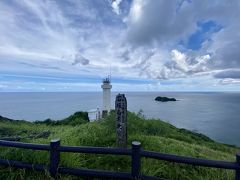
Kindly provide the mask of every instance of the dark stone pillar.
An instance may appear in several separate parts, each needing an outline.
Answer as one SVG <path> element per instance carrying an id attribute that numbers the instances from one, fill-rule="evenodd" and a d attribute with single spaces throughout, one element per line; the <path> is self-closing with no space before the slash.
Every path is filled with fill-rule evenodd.
<path id="1" fill-rule="evenodd" d="M 116 97 L 115 105 L 116 121 L 116 131 L 117 137 L 116 142 L 118 147 L 126 148 L 127 146 L 127 102 L 126 98 L 124 94 L 118 94 Z"/>

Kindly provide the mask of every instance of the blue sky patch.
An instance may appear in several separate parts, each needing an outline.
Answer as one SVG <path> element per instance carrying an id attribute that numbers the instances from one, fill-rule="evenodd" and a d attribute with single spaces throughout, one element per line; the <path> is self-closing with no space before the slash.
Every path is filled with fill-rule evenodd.
<path id="1" fill-rule="evenodd" d="M 201 47 L 203 42 L 209 39 L 213 33 L 220 31 L 222 28 L 222 26 L 218 24 L 214 21 L 208 21 L 204 22 L 197 22 L 197 26 L 198 28 L 196 32 L 195 32 L 191 35 L 190 36 L 187 43 L 187 48 L 190 49 L 195 50 L 199 50 Z"/>

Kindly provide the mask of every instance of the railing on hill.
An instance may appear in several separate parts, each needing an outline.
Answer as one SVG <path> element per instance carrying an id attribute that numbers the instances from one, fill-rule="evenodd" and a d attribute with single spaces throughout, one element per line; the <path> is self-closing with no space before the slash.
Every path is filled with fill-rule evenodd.
<path id="1" fill-rule="evenodd" d="M 141 157 L 151 158 L 155 159 L 162 160 L 179 163 L 189 164 L 199 166 L 211 167 L 218 168 L 235 170 L 235 179 L 240 180 L 240 154 L 236 154 L 236 162 L 219 161 L 188 157 L 147 151 L 141 149 L 141 143 L 136 141 L 132 142 L 132 148 L 130 149 L 115 148 L 95 147 L 85 147 L 63 146 L 60 145 L 60 139 L 50 141 L 50 145 L 34 144 L 8 141 L 0 140 L 0 146 L 12 147 L 19 148 L 48 151 L 50 152 L 50 162 L 49 166 L 44 165 L 40 164 L 31 164 L 12 160 L 0 159 L 0 165 L 8 166 L 18 168 L 31 169 L 39 171 L 43 171 L 48 170 L 53 178 L 57 177 L 57 173 L 75 175 L 91 177 L 111 178 L 124 179 L 161 179 L 155 177 L 145 176 L 141 174 Z M 60 152 L 88 153 L 95 154 L 106 154 L 123 155 L 127 155 L 132 157 L 131 172 L 115 172 L 102 170 L 84 169 L 75 168 L 59 167 L 60 157 Z"/>

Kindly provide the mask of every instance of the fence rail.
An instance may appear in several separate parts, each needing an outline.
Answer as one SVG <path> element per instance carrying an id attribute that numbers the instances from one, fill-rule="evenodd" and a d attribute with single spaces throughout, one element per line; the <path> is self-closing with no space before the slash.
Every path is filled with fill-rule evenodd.
<path id="1" fill-rule="evenodd" d="M 37 164 L 33 164 L 12 160 L 0 159 L 0 165 L 8 166 L 17 168 L 30 169 L 40 171 L 44 171 L 48 170 L 53 178 L 57 177 L 57 173 L 64 174 L 68 174 L 81 176 L 96 177 L 108 178 L 127 179 L 159 179 L 161 178 L 146 176 L 141 173 L 141 157 L 157 159 L 158 160 L 163 160 L 171 162 L 189 164 L 197 166 L 201 166 L 217 168 L 228 169 L 235 170 L 235 179 L 240 180 L 240 154 L 236 154 L 236 162 L 220 161 L 203 159 L 183 156 L 174 155 L 142 150 L 141 147 L 141 143 L 136 141 L 132 142 L 132 149 L 115 148 L 95 147 L 88 147 L 66 146 L 60 146 L 60 139 L 50 141 L 50 145 L 42 144 L 35 144 L 0 140 L 0 146 L 20 148 L 27 149 L 47 151 L 51 152 L 50 153 L 50 162 L 49 166 L 45 165 Z M 78 168 L 59 167 L 60 157 L 61 152 L 87 153 L 96 154 L 103 154 L 126 155 L 132 157 L 131 172 L 119 172 Z"/>

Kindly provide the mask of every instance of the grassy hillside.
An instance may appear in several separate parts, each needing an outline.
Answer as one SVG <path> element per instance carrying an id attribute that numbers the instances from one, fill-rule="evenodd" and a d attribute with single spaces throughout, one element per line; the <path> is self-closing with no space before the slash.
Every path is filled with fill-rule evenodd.
<path id="1" fill-rule="evenodd" d="M 108 117 L 97 122 L 89 123 L 85 113 L 79 112 L 61 121 L 57 121 L 47 120 L 43 122 L 38 122 L 32 123 L 24 121 L 13 121 L 6 118 L 0 117 L 0 137 L 18 137 L 21 141 L 28 142 L 48 144 L 51 139 L 60 138 L 62 145 L 89 146 L 94 146 L 115 147 L 115 116 L 113 111 Z M 150 150 L 167 153 L 212 159 L 235 161 L 235 155 L 240 149 L 236 147 L 215 142 L 204 135 L 193 132 L 183 129 L 179 129 L 165 122 L 158 120 L 145 120 L 141 113 L 137 114 L 128 112 L 128 143 L 129 147 L 134 139 L 142 142 L 142 148 L 146 150 Z M 147 175 L 162 177 L 168 179 L 234 179 L 234 172 L 229 170 L 222 170 L 211 168 L 202 168 L 189 165 L 184 165 L 148 159 L 143 159 L 142 164 L 142 172 Z M 131 158 L 125 156 L 103 155 L 78 154 L 70 153 L 61 153 L 61 165 L 69 167 L 81 167 L 102 169 L 120 171 L 130 171 Z M 13 148 L 6 148 L 0 147 L 0 158 L 5 158 L 24 161 L 25 162 L 48 164 L 49 155 L 48 152 L 42 152 L 29 150 L 25 150 Z M 0 179 L 50 179 L 49 174 L 30 171 L 19 170 L 2 167 L 0 167 Z M 61 175 L 60 179 L 79 179 L 79 177 Z"/>

